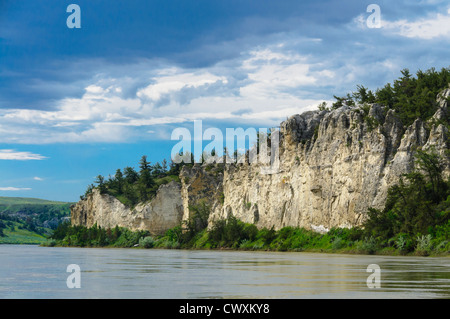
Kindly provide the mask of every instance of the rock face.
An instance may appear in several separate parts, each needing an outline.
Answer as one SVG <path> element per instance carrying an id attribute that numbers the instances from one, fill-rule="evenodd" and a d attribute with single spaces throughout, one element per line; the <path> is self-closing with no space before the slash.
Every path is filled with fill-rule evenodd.
<path id="1" fill-rule="evenodd" d="M 190 168 L 184 167 L 179 175 L 182 182 L 183 216 L 183 220 L 188 220 L 191 212 L 190 207 L 204 202 L 214 210 L 215 208 L 220 209 L 223 201 L 223 187 L 224 183 L 223 170 L 216 166 L 205 166 L 195 165 Z"/>
<path id="2" fill-rule="evenodd" d="M 203 198 L 208 197 L 211 209 L 209 224 L 232 215 L 245 222 L 254 224 L 260 228 L 265 227 L 279 229 L 285 226 L 303 227 L 309 229 L 321 230 L 333 227 L 349 227 L 361 224 L 364 220 L 369 207 L 383 209 L 389 187 L 398 182 L 400 176 L 411 171 L 414 167 L 416 149 L 420 148 L 426 150 L 432 148 L 444 157 L 447 149 L 447 129 L 443 124 L 424 123 L 419 119 L 405 129 L 392 110 L 387 111 L 382 106 L 375 104 L 365 110 L 355 107 L 343 107 L 334 111 L 309 112 L 291 117 L 280 125 L 280 134 L 279 169 L 271 174 L 264 173 L 262 164 L 245 164 L 225 165 L 222 182 L 208 183 L 211 174 L 206 171 L 207 165 L 195 166 L 190 169 L 184 169 L 181 173 L 183 201 L 185 209 L 184 220 L 189 216 L 188 205 L 194 205 Z M 446 113 L 446 105 L 442 104 L 435 116 Z M 448 175 L 448 162 L 444 162 L 445 171 Z M 205 187 L 199 190 L 193 185 L 201 185 Z M 202 195 L 206 188 L 209 192 L 207 196 Z"/>
<path id="3" fill-rule="evenodd" d="M 211 210 L 208 225 L 232 215 L 245 222 L 253 223 L 260 228 L 265 227 L 279 229 L 285 226 L 301 227 L 323 231 L 332 227 L 349 227 L 361 224 L 369 207 L 383 209 L 389 187 L 397 183 L 401 175 L 409 172 L 414 168 L 415 154 L 418 149 L 428 150 L 432 149 L 442 156 L 445 175 L 450 173 L 447 153 L 448 130 L 440 121 L 448 116 L 446 97 L 450 96 L 450 89 L 442 92 L 437 98 L 439 107 L 435 115 L 427 122 L 418 119 L 408 127 L 403 127 L 395 112 L 376 104 L 364 107 L 344 107 L 330 111 L 314 111 L 292 116 L 280 125 L 279 167 L 274 171 L 266 171 L 267 164 L 196 164 L 192 167 L 185 166 L 180 174 L 181 185 L 173 182 L 160 188 L 155 198 L 150 203 L 138 205 L 132 212 L 110 195 L 100 195 L 97 190 L 72 208 L 72 224 L 90 226 L 94 224 L 104 227 L 124 226 L 133 229 L 146 229 L 154 233 L 161 233 L 189 218 L 191 213 L 190 207 L 206 201 Z"/>
<path id="4" fill-rule="evenodd" d="M 160 186 L 154 199 L 147 203 L 142 203 L 138 205 L 132 210 L 124 205 L 118 200 L 112 196 L 106 194 L 102 194 L 96 189 L 83 200 L 80 201 L 71 208 L 71 225 L 82 225 L 87 227 L 91 227 L 95 224 L 100 227 L 104 228 L 125 227 L 131 230 L 147 230 L 156 235 L 162 234 L 167 230 L 177 226 L 181 223 L 183 215 L 183 202 L 181 196 L 181 187 L 179 183 L 173 182 Z"/>

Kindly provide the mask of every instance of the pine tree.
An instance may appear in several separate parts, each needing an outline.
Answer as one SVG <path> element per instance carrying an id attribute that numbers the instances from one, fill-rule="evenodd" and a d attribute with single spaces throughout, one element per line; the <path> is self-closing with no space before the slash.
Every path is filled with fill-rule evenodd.
<path id="1" fill-rule="evenodd" d="M 95 183 L 98 184 L 97 188 L 98 188 L 101 194 L 103 194 L 105 193 L 107 189 L 105 183 L 104 177 L 102 175 L 98 175 L 96 178 Z"/>
<path id="2" fill-rule="evenodd" d="M 123 193 L 123 189 L 124 183 L 125 183 L 123 174 L 120 169 L 117 169 L 114 178 L 115 184 L 115 188 L 119 195 Z"/>
<path id="3" fill-rule="evenodd" d="M 138 181 L 139 177 L 139 174 L 131 167 L 125 167 L 124 170 L 125 181 L 126 183 L 131 185 Z"/>
<path id="4" fill-rule="evenodd" d="M 140 166 L 140 170 L 138 183 L 138 187 L 139 197 L 141 201 L 146 201 L 150 199 L 150 196 L 152 189 L 155 184 L 152 174 L 151 167 L 151 163 L 147 161 L 147 156 L 143 155 L 141 159 L 139 164 Z"/>
<path id="5" fill-rule="evenodd" d="M 153 167 L 153 171 L 152 169 L 153 174 L 152 175 L 156 178 L 161 177 L 163 173 L 163 170 L 161 165 L 158 161 Z"/>
<path id="6" fill-rule="evenodd" d="M 167 173 L 167 168 L 168 170 L 167 165 L 167 160 L 165 159 L 163 159 L 162 164 L 162 169 L 163 173 Z"/>

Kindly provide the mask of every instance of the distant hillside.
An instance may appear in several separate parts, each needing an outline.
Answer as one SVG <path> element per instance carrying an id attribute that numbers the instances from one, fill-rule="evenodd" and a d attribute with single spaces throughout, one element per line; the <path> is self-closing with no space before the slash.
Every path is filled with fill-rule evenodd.
<path id="1" fill-rule="evenodd" d="M 6 206 L 13 205 L 33 204 L 42 205 L 53 205 L 68 204 L 67 202 L 53 201 L 34 198 L 16 197 L 1 197 L 0 195 L 0 204 L 1 206 L 8 205 Z"/>
<path id="2" fill-rule="evenodd" d="M 36 244 L 46 241 L 46 236 L 50 234 L 59 224 L 69 219 L 70 213 L 70 207 L 73 203 L 44 200 L 33 198 L 11 197 L 0 197 L 0 244 L 5 243 L 11 244 L 15 243 L 26 244 Z"/>

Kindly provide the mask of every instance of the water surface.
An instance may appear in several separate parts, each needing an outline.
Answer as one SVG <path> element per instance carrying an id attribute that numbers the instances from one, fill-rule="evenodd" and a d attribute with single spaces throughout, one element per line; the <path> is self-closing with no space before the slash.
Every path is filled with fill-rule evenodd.
<path id="1" fill-rule="evenodd" d="M 306 253 L 213 251 L 77 248 L 67 248 L 9 245 L 0 245 L 0 298 L 23 298 L 28 299 L 57 298 L 62 299 L 81 298 L 121 298 L 149 299 L 166 298 L 172 299 L 191 298 L 250 298 L 254 299 L 275 298 L 450 298 L 450 258 L 347 255 Z M 81 270 L 81 288 L 68 289 L 66 281 L 70 273 L 66 272 L 68 264 L 78 264 Z M 369 264 L 378 264 L 381 270 L 379 288 L 369 289 L 366 280 L 371 274 L 366 271 Z"/>

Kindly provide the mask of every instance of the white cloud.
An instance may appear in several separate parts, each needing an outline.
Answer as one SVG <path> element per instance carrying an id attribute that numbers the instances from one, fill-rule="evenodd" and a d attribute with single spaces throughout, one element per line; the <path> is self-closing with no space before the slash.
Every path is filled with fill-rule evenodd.
<path id="1" fill-rule="evenodd" d="M 0 187 L 0 191 L 27 191 L 32 189 L 30 188 L 24 188 L 8 187 Z"/>
<path id="2" fill-rule="evenodd" d="M 402 19 L 391 21 L 385 19 L 381 16 L 381 29 L 400 36 L 415 39 L 423 39 L 428 40 L 438 38 L 450 38 L 450 7 L 442 11 L 431 14 L 425 17 L 412 21 L 406 19 Z M 360 28 L 366 29 L 367 27 L 366 21 L 367 17 L 363 15 L 360 15 L 352 21 Z M 445 12 L 444 14 L 440 12 Z"/>
<path id="3" fill-rule="evenodd" d="M 94 95 L 99 94 L 101 94 L 105 92 L 105 91 L 102 87 L 95 85 L 91 85 L 85 88 L 85 89 L 87 93 L 90 93 Z"/>
<path id="4" fill-rule="evenodd" d="M 244 70 L 248 70 L 248 76 L 252 83 L 243 87 L 240 89 L 241 95 L 252 98 L 271 99 L 276 99 L 280 98 L 280 94 L 285 95 L 290 93 L 280 93 L 286 89 L 295 88 L 304 85 L 315 85 L 318 79 L 316 74 L 310 73 L 310 66 L 306 58 L 294 53 L 286 53 L 274 52 L 269 49 L 264 49 L 251 52 L 251 57 L 243 62 L 242 66 Z"/>
<path id="5" fill-rule="evenodd" d="M 0 160 L 23 160 L 21 161 L 30 160 L 42 160 L 47 158 L 39 154 L 35 154 L 30 152 L 20 152 L 10 149 L 0 149 Z"/>
<path id="6" fill-rule="evenodd" d="M 0 130 L 6 142 L 38 144 L 49 143 L 116 142 L 124 142 L 138 138 L 153 138 L 149 131 L 156 132 L 158 125 L 167 125 L 181 123 L 198 119 L 212 119 L 222 121 L 258 121 L 275 125 L 290 115 L 308 110 L 323 101 L 307 96 L 308 88 L 332 85 L 335 81 L 335 72 L 322 62 L 314 62 L 311 58 L 290 50 L 284 43 L 277 43 L 270 46 L 258 47 L 248 52 L 243 52 L 240 57 L 195 70 L 164 65 L 158 70 L 152 63 L 146 78 L 140 78 L 133 82 L 133 74 L 127 74 L 120 78 L 100 78 L 85 87 L 85 93 L 79 98 L 62 99 L 55 110 L 50 111 L 9 109 L 0 111 Z M 239 111 L 246 109 L 245 115 Z"/>
<path id="7" fill-rule="evenodd" d="M 441 37 L 450 37 L 450 9 L 448 9 L 446 14 L 438 13 L 432 16 L 414 21 L 400 20 L 392 22 L 387 21 L 383 22 L 383 27 L 392 31 L 402 36 L 410 38 L 431 39 Z"/>
<path id="8" fill-rule="evenodd" d="M 148 85 L 146 88 L 142 89 L 137 92 L 137 97 L 142 98 L 148 98 L 154 101 L 161 99 L 165 95 L 185 89 L 190 89 L 197 88 L 218 82 L 227 83 L 226 77 L 214 75 L 208 72 L 200 72 L 196 73 L 188 72 L 171 68 L 167 70 L 160 70 L 160 76 L 156 80 L 155 84 Z M 172 73 L 174 74 L 166 75 L 168 73 Z"/>
<path id="9" fill-rule="evenodd" d="M 37 177 L 33 177 L 33 180 L 39 181 L 43 181 L 45 179 L 35 176 Z"/>

